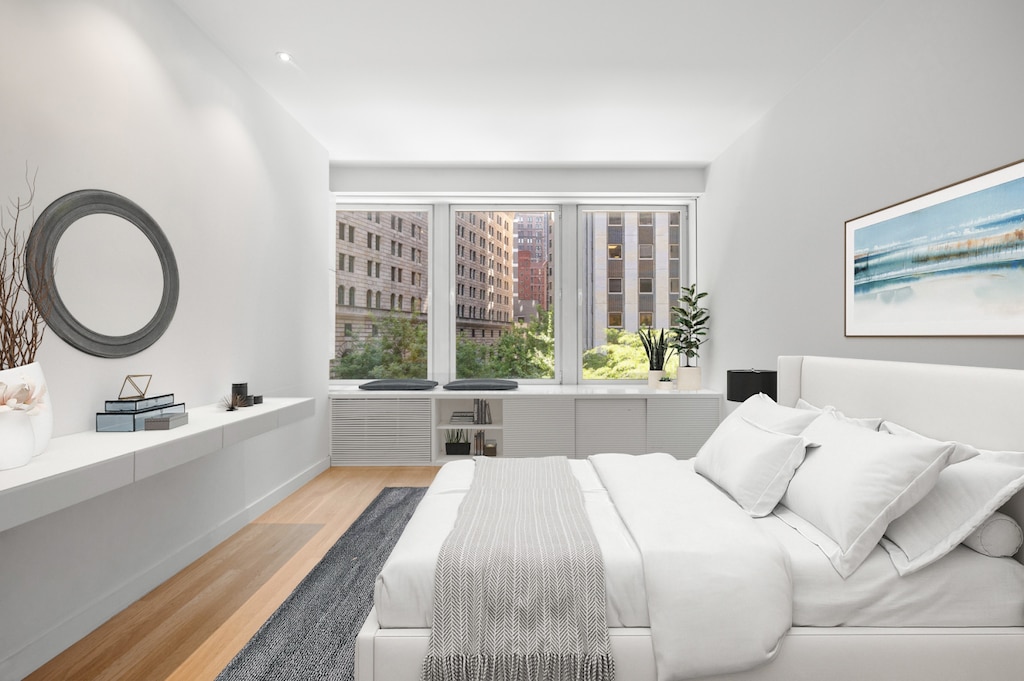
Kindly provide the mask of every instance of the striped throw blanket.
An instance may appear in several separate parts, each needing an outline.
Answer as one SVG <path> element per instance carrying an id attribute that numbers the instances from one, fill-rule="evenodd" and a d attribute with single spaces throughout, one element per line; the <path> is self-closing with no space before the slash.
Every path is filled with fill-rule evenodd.
<path id="1" fill-rule="evenodd" d="M 584 510 L 582 494 L 564 456 L 533 459 L 477 459 L 473 482 L 462 504 L 454 527 L 441 549 L 435 573 L 432 630 L 421 676 L 424 681 L 612 681 L 614 674 L 606 622 L 605 583 L 602 555 Z"/>

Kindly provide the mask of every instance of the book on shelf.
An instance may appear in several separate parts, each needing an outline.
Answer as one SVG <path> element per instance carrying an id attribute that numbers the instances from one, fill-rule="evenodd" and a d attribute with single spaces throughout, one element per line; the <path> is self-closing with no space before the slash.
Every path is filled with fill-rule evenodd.
<path id="1" fill-rule="evenodd" d="M 109 412 L 136 412 L 161 406 L 174 404 L 174 394 L 167 394 L 152 397 L 109 400 L 105 401 L 104 411 Z"/>
<path id="2" fill-rule="evenodd" d="M 146 409 L 127 412 L 105 412 L 96 414 L 96 432 L 133 432 L 145 429 L 145 423 L 148 418 L 181 413 L 185 413 L 185 403 L 175 403 L 177 404 L 161 405 Z"/>

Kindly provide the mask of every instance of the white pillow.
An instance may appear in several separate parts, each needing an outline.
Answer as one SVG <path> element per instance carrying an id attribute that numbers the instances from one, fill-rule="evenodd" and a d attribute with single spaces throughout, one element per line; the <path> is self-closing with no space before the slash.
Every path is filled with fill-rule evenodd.
<path id="1" fill-rule="evenodd" d="M 981 554 L 992 557 L 1009 557 L 1015 555 L 1024 543 L 1024 532 L 1016 521 L 1011 517 L 999 512 L 995 512 L 976 530 L 967 537 L 962 543 Z"/>
<path id="2" fill-rule="evenodd" d="M 879 431 L 899 436 L 921 438 L 933 442 L 939 441 L 923 435 L 890 421 L 883 421 L 879 427 Z M 965 461 L 978 455 L 979 451 L 971 445 L 957 442 L 953 442 L 955 449 L 950 461 L 951 464 Z"/>
<path id="3" fill-rule="evenodd" d="M 978 529 L 988 518 L 1012 496 L 1024 487 L 1024 452 L 1005 452 L 983 451 L 977 457 L 948 467 L 941 473 L 935 486 L 919 503 L 890 525 L 886 531 L 887 542 L 882 542 L 900 575 L 911 573 L 940 558 Z"/>
<path id="4" fill-rule="evenodd" d="M 762 427 L 741 416 L 725 420 L 712 434 L 699 451 L 694 460 L 694 469 L 730 494 L 737 503 L 753 517 L 762 517 L 771 513 L 784 493 L 795 471 L 804 459 L 807 443 L 801 436 L 775 432 Z"/>
<path id="5" fill-rule="evenodd" d="M 820 408 L 808 402 L 800 397 L 795 405 L 797 409 L 807 410 L 819 413 L 826 411 L 831 411 L 836 414 L 839 419 L 873 430 L 878 430 L 883 419 L 881 417 L 861 418 L 848 417 L 833 406 L 829 405 Z"/>
<path id="6" fill-rule="evenodd" d="M 826 545 L 816 542 L 842 577 L 846 578 L 855 571 L 879 541 L 889 524 L 913 506 L 933 488 L 940 473 L 947 465 L 954 448 L 951 443 L 934 443 L 913 438 L 895 437 L 841 421 L 833 413 L 823 412 L 803 433 L 804 438 L 821 445 L 810 451 L 792 479 L 780 504 L 832 540 Z M 792 514 L 775 513 L 792 526 Z"/>
<path id="7" fill-rule="evenodd" d="M 751 422 L 774 432 L 795 435 L 800 434 L 818 415 L 813 412 L 779 405 L 769 397 L 761 392 L 750 397 L 736 408 L 723 422 L 733 419 L 745 418 Z"/>

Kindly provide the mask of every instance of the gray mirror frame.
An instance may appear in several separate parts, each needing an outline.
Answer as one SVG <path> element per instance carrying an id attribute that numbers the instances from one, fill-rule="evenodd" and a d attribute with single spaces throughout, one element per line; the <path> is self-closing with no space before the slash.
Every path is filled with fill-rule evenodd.
<path id="1" fill-rule="evenodd" d="M 137 354 L 157 341 L 169 326 L 176 308 L 179 292 L 179 281 L 177 265 L 170 243 L 154 219 L 139 206 L 125 197 L 105 190 L 87 189 L 69 193 L 53 201 L 35 221 L 26 244 L 26 258 L 28 281 L 31 292 L 49 328 L 72 346 L 91 355 L 106 358 L 118 358 Z M 157 311 L 147 324 L 133 333 L 121 336 L 104 335 L 88 328 L 72 315 L 57 291 L 54 275 L 56 248 L 63 234 L 77 220 L 93 214 L 110 214 L 124 219 L 139 229 L 154 247 L 160 263 L 163 279 L 163 290 Z"/>

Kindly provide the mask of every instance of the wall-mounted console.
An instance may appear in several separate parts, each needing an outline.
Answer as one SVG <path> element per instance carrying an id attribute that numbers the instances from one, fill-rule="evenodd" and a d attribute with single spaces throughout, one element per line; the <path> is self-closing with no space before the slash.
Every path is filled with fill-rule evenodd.
<path id="1" fill-rule="evenodd" d="M 189 409 L 189 423 L 173 430 L 124 433 L 83 432 L 52 439 L 46 450 L 23 467 L 0 471 L 0 532 L 218 451 L 247 439 L 312 416 L 315 411 L 315 400 L 311 398 L 265 398 L 263 404 L 227 412 L 222 406 L 212 405 Z"/>

